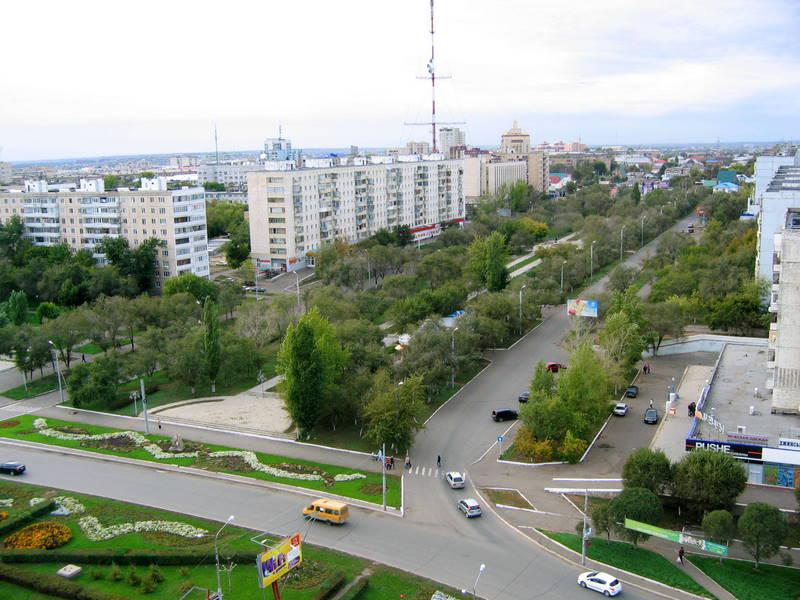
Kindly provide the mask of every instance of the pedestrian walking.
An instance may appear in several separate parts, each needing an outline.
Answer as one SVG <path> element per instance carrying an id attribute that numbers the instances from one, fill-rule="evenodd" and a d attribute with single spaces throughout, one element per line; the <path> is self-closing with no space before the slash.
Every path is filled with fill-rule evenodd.
<path id="1" fill-rule="evenodd" d="M 649 407 L 652 408 L 653 408 L 653 402 L 652 397 L 649 402 Z"/>
<path id="2" fill-rule="evenodd" d="M 86 360 L 85 354 L 82 353 L 82 362 L 84 363 L 88 362 Z"/>
<path id="3" fill-rule="evenodd" d="M 437 455 L 437 468 L 441 468 L 441 456 L 439 455 Z"/>
<path id="4" fill-rule="evenodd" d="M 390 469 L 390 458 L 388 457 L 386 457 L 384 461 L 384 465 L 387 471 L 388 470 Z"/>
<path id="5" fill-rule="evenodd" d="M 157 417 L 157 422 L 158 430 L 161 430 L 162 428 L 160 417 L 158 419 Z"/>
<path id="6" fill-rule="evenodd" d="M 411 460 L 409 455 L 407 455 L 405 459 L 405 468 L 407 469 L 411 469 Z"/>
<path id="7" fill-rule="evenodd" d="M 390 469 L 393 470 L 395 466 L 395 460 L 393 456 L 392 456 L 390 460 Z"/>
<path id="8" fill-rule="evenodd" d="M 682 545 L 678 551 L 678 561 L 682 566 L 684 563 L 684 555 L 685 551 L 683 546 Z"/>

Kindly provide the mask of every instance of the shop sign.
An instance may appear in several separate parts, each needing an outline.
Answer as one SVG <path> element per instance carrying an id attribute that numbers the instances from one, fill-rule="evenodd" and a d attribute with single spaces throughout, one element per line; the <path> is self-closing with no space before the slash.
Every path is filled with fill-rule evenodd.
<path id="1" fill-rule="evenodd" d="M 738 433 L 728 432 L 727 437 L 728 441 L 736 443 L 755 444 L 753 445 L 767 446 L 770 439 L 766 435 L 742 433 Z"/>
<path id="2" fill-rule="evenodd" d="M 780 437 L 779 440 L 778 447 L 782 449 L 800 450 L 800 439 L 792 438 L 788 438 Z"/>
<path id="3" fill-rule="evenodd" d="M 762 460 L 762 447 L 749 444 L 710 440 L 704 440 L 693 438 L 687 438 L 685 441 L 685 449 L 687 452 L 695 450 L 708 450 L 732 455 L 737 458 L 756 460 Z"/>

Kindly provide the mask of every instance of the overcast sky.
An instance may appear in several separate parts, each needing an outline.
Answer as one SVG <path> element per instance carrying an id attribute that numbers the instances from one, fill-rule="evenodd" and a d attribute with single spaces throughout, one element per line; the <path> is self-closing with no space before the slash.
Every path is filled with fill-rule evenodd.
<path id="1" fill-rule="evenodd" d="M 213 123 L 218 123 L 220 150 L 255 149 L 276 133 L 279 122 L 296 147 L 396 146 L 412 139 L 430 139 L 429 130 L 402 123 L 430 119 L 430 84 L 414 77 L 425 74 L 430 48 L 428 0 L 243 1 L 207 2 L 166 0 L 126 3 L 79 1 L 4 2 L 0 88 L 0 161 L 122 154 L 213 150 Z M 464 121 L 468 144 L 495 144 L 514 119 L 537 141 L 580 138 L 590 144 L 698 142 L 792 139 L 800 136 L 800 3 L 796 0 L 671 0 L 667 3 L 614 0 L 436 0 L 436 71 L 454 76 L 437 87 L 437 106 L 440 120 Z"/>

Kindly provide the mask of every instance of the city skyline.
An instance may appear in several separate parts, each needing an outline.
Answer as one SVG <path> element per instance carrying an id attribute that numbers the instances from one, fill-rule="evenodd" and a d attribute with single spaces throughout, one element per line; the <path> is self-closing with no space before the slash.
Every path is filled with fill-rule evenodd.
<path id="1" fill-rule="evenodd" d="M 8 64 L 9 75 L 0 86 L 0 160 L 21 161 L 78 157 L 211 151 L 214 122 L 219 126 L 221 152 L 260 147 L 263 138 L 275 135 L 279 124 L 297 147 L 402 146 L 409 140 L 429 140 L 428 130 L 402 123 L 428 119 L 429 87 L 414 78 L 424 73 L 429 56 L 428 1 L 411 2 L 255 6 L 233 2 L 224 13 L 182 3 L 148 10 L 149 2 L 120 22 L 105 24 L 100 3 L 85 2 L 83 12 L 52 2 L 43 7 L 10 6 L 10 22 L 29 22 L 36 27 L 12 29 L 1 43 L 18 58 Z M 554 6 L 509 1 L 487 5 L 437 0 L 437 73 L 455 76 L 436 89 L 440 119 L 465 121 L 467 144 L 494 145 L 515 118 L 535 141 L 580 138 L 588 144 L 653 144 L 779 140 L 797 137 L 796 99 L 800 88 L 800 48 L 793 35 L 800 23 L 800 10 L 790 2 L 775 0 L 755 6 L 746 2 L 671 3 L 669 11 L 618 1 L 600 8 L 571 1 Z M 48 43 L 30 44 L 31 36 L 42 36 Z M 182 22 L 187 26 L 164 29 L 161 24 Z"/>

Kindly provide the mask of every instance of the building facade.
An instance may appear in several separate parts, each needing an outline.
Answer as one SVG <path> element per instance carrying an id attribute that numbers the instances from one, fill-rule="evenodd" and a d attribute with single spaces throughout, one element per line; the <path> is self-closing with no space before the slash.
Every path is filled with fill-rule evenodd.
<path id="1" fill-rule="evenodd" d="M 259 164 L 247 161 L 224 161 L 224 162 L 200 165 L 197 169 L 198 177 L 198 182 L 201 186 L 208 182 L 220 183 L 225 185 L 226 190 L 235 191 L 246 191 L 247 187 L 247 174 L 252 171 L 262 170 L 262 168 Z"/>
<path id="2" fill-rule="evenodd" d="M 451 149 L 458 147 L 462 147 L 466 145 L 466 140 L 464 131 L 458 128 L 448 127 L 443 127 L 439 129 L 439 138 L 438 151 L 448 158 L 456 158 L 451 154 Z"/>
<path id="3" fill-rule="evenodd" d="M 29 182 L 24 191 L 0 192 L 0 222 L 6 223 L 15 215 L 21 216 L 25 227 L 25 237 L 37 245 L 47 246 L 64 243 L 76 250 L 86 249 L 91 250 L 98 264 L 105 264 L 105 256 L 97 251 L 97 247 L 104 238 L 125 238 L 133 248 L 151 237 L 165 242 L 158 255 L 158 287 L 167 278 L 187 272 L 203 277 L 209 277 L 204 190 L 198 187 L 167 191 L 166 178 L 160 177 L 152 180 L 142 179 L 142 189 L 134 190 L 103 191 L 103 180 L 82 180 L 80 186 L 51 192 L 46 182 Z"/>
<path id="4" fill-rule="evenodd" d="M 514 121 L 512 128 L 501 136 L 501 143 L 500 154 L 504 156 L 515 156 L 522 157 L 527 156 L 530 151 L 530 135 L 519 128 L 517 122 Z"/>
<path id="5" fill-rule="evenodd" d="M 4 162 L 0 162 L 0 184 L 4 183 L 8 183 L 12 181 L 13 175 L 13 167 L 10 163 Z"/>
<path id="6" fill-rule="evenodd" d="M 527 181 L 536 191 L 545 194 L 549 193 L 550 179 L 549 177 L 550 163 L 549 153 L 541 151 L 533 151 L 528 154 L 527 167 Z"/>
<path id="7" fill-rule="evenodd" d="M 338 238 L 353 243 L 373 235 L 380 229 L 408 225 L 417 239 L 432 236 L 443 224 L 460 223 L 464 217 L 463 167 L 460 160 L 422 160 L 420 156 L 372 157 L 355 156 L 323 159 L 307 159 L 299 169 L 292 160 L 283 164 L 267 165 L 267 171 L 250 173 L 248 179 L 248 200 L 252 255 L 261 269 L 292 270 L 314 263 L 314 253 L 318 248 Z"/>

